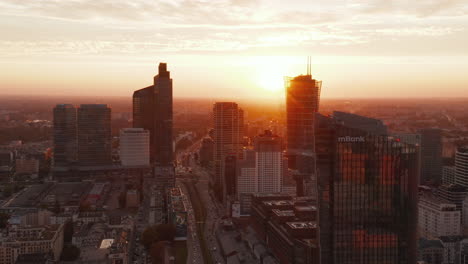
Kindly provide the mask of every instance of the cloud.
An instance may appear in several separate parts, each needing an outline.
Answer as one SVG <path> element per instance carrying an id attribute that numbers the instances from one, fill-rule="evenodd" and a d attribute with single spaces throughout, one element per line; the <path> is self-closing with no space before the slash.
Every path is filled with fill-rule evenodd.
<path id="1" fill-rule="evenodd" d="M 366 2 L 369 3 L 363 7 L 362 11 L 365 13 L 394 13 L 419 17 L 442 16 L 467 15 L 468 7 L 468 2 L 465 0 L 426 0 L 422 1 L 400 0 L 374 0 Z"/>
<path id="2" fill-rule="evenodd" d="M 274 1 L 256 0 L 140 0 L 126 1 L 120 0 L 72 0 L 68 1 L 48 0 L 0 0 L 0 18 L 4 21 L 0 26 L 3 33 L 0 37 L 0 56 L 15 56 L 53 54 L 135 54 L 147 52 L 224 52 L 266 48 L 287 48 L 294 50 L 320 46 L 354 46 L 377 41 L 382 44 L 385 40 L 398 41 L 399 39 L 436 37 L 463 34 L 468 26 L 467 15 L 462 15 L 467 9 L 468 4 L 461 0 L 430 0 L 420 1 L 398 0 L 382 0 L 360 1 L 331 0 L 321 3 L 307 1 L 293 5 L 282 1 L 273 6 Z M 458 14 L 454 19 L 448 14 Z"/>

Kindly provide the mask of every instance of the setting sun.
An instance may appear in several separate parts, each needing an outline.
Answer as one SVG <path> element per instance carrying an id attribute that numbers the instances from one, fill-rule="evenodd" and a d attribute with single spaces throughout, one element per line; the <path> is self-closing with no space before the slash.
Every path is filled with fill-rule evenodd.
<path id="1" fill-rule="evenodd" d="M 276 70 L 274 71 L 266 71 L 263 73 L 261 73 L 258 79 L 258 83 L 261 88 L 267 91 L 272 92 L 278 92 L 282 91 L 284 87 L 284 83 L 283 78 L 285 76 L 284 72 L 280 72 Z"/>
<path id="2" fill-rule="evenodd" d="M 289 68 L 296 63 L 293 57 L 275 57 L 259 57 L 255 58 L 253 62 L 256 66 L 257 70 L 257 77 L 255 81 L 260 88 L 264 91 L 277 94 L 277 93 L 281 93 L 284 89 L 284 77 L 289 74 Z"/>

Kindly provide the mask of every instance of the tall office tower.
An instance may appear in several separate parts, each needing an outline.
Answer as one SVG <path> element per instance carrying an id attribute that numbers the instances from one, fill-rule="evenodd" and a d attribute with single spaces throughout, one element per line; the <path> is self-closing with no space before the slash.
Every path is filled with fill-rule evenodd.
<path id="1" fill-rule="evenodd" d="M 66 166 L 76 161 L 77 143 L 77 114 L 76 109 L 73 105 L 69 104 L 58 104 L 53 110 L 53 129 L 54 137 L 53 135 L 54 145 L 54 166 Z"/>
<path id="2" fill-rule="evenodd" d="M 298 167 L 296 163 L 297 157 L 301 155 L 314 157 L 314 148 L 315 144 L 314 139 L 314 125 L 315 113 L 318 112 L 320 99 L 321 81 L 318 81 L 312 78 L 312 76 L 309 72 L 307 75 L 302 75 L 292 78 L 287 78 L 286 85 L 286 108 L 287 130 L 287 154 L 289 161 L 289 168 L 300 170 L 310 170 L 301 166 Z"/>
<path id="3" fill-rule="evenodd" d="M 418 160 L 417 147 L 399 142 L 389 137 L 370 134 L 364 131 L 346 127 L 331 118 L 322 116 L 317 119 L 316 141 L 319 209 L 320 243 L 322 263 L 344 264 L 389 263 L 416 263 L 416 244 L 418 184 Z"/>
<path id="4" fill-rule="evenodd" d="M 463 148 L 458 148 L 455 155 L 455 183 L 464 187 L 468 187 L 468 147 L 461 147 Z"/>
<path id="5" fill-rule="evenodd" d="M 238 157 L 242 157 L 242 145 L 244 121 L 243 118 L 243 111 L 235 102 L 216 102 L 213 107 L 214 147 L 214 158 L 215 172 L 214 177 L 212 180 L 212 184 L 218 199 L 225 201 L 227 197 L 226 188 L 226 182 L 224 178 L 224 167 L 225 157 L 229 155 Z"/>
<path id="6" fill-rule="evenodd" d="M 160 63 L 158 75 L 155 76 L 153 85 L 147 87 L 134 92 L 133 97 L 133 128 L 142 128 L 150 132 L 150 152 L 151 162 L 157 166 L 172 166 L 173 162 L 173 142 L 172 137 L 173 119 L 172 80 L 170 77 L 170 73 L 167 69 L 167 63 Z"/>
<path id="7" fill-rule="evenodd" d="M 387 135 L 387 126 L 380 120 L 346 112 L 334 111 L 333 116 L 337 121 L 348 127 L 353 128 L 359 129 L 375 135 Z"/>
<path id="8" fill-rule="evenodd" d="M 111 154 L 112 150 L 111 141 L 111 109 L 104 104 L 83 104 L 78 108 L 77 119 L 77 144 L 78 142 L 77 153 L 78 161 L 80 166 L 103 166 L 110 165 L 112 162 Z"/>
<path id="9" fill-rule="evenodd" d="M 440 183 L 442 174 L 442 138 L 440 129 L 425 129 L 418 131 L 421 135 L 421 178 L 420 183 L 423 184 L 428 182 L 431 183 Z"/>
<path id="10" fill-rule="evenodd" d="M 284 168 L 285 165 L 282 150 L 282 140 L 278 135 L 273 135 L 271 131 L 267 130 L 265 131 L 266 132 L 254 138 L 254 149 L 256 156 L 258 187 L 257 192 L 264 193 L 277 193 L 282 191 L 282 184 Z"/>
<path id="11" fill-rule="evenodd" d="M 150 142 L 150 138 L 149 131 L 145 130 L 142 128 L 125 128 L 120 130 L 120 158 L 122 166 L 130 166 L 134 167 L 143 166 L 149 166 L 150 164 L 149 146 Z"/>

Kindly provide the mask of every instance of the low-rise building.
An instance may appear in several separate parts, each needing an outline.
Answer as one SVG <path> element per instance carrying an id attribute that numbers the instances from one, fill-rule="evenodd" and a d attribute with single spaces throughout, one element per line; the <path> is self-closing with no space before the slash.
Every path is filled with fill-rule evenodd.
<path id="1" fill-rule="evenodd" d="M 434 239 L 443 236 L 453 236 L 460 235 L 461 231 L 461 212 L 454 203 L 430 193 L 425 193 L 420 196 L 418 206 L 418 212 L 419 216 L 418 219 L 420 236 L 429 239 Z"/>
<path id="2" fill-rule="evenodd" d="M 0 238 L 0 264 L 13 264 L 17 260 L 18 256 L 25 254 L 42 253 L 52 253 L 54 261 L 58 261 L 62 251 L 64 239 L 63 225 L 47 225 L 45 226 L 27 227 L 13 226 L 7 229 Z"/>
<path id="3" fill-rule="evenodd" d="M 279 263 L 285 264 L 292 263 L 318 263 L 320 257 L 317 219 L 317 208 L 311 205 L 311 200 L 303 197 L 296 199 L 290 196 L 278 197 L 271 195 L 272 199 L 269 200 L 266 195 L 254 195 L 252 203 L 252 207 L 251 220 L 254 228 L 257 233 L 260 240 L 265 243 L 279 261 Z"/>
<path id="4" fill-rule="evenodd" d="M 422 238 L 419 240 L 418 247 L 418 260 L 423 262 L 427 264 L 439 264 L 443 262 L 444 251 L 444 247 L 442 243 L 439 239 L 430 240 Z"/>

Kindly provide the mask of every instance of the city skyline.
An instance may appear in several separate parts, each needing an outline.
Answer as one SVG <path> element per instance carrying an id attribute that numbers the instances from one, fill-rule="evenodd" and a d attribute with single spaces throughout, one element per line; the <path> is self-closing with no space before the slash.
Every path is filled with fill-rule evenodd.
<path id="1" fill-rule="evenodd" d="M 323 98 L 390 97 L 467 97 L 466 88 L 468 84 L 462 69 L 468 65 L 466 46 L 468 42 L 468 4 L 463 1 L 430 1 L 411 3 L 404 1 L 370 1 L 354 3 L 336 0 L 319 3 L 297 1 L 297 5 L 286 5 L 280 1 L 258 1 L 225 0 L 213 2 L 195 1 L 138 1 L 130 3 L 119 1 L 93 3 L 83 0 L 68 3 L 47 1 L 38 2 L 1 0 L 0 18 L 3 35 L 0 41 L 0 69 L 5 74 L 0 83 L 0 94 L 11 94 L 104 95 L 112 91 L 114 95 L 127 96 L 135 87 L 143 87 L 153 72 L 154 62 L 163 61 L 175 66 L 172 70 L 176 83 L 175 97 L 200 97 L 241 99 L 250 98 L 265 98 L 273 101 L 284 96 L 283 77 L 305 74 L 305 56 L 312 55 L 312 75 L 328 82 L 323 94 Z M 66 10 L 74 9 L 72 14 Z"/>

